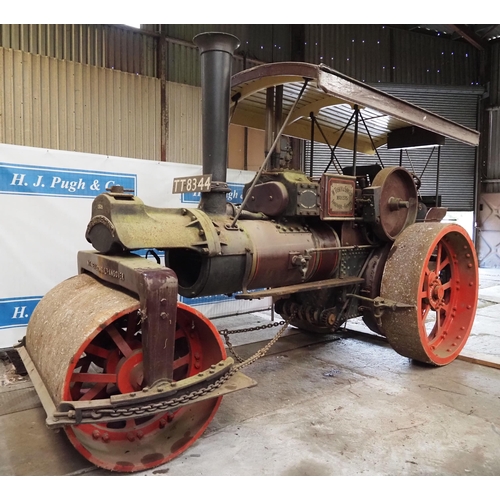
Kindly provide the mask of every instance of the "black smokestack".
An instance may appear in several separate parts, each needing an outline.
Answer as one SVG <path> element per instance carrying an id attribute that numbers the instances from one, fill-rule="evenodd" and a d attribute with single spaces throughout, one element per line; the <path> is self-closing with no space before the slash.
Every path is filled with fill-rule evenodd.
<path id="1" fill-rule="evenodd" d="M 230 34 L 209 32 L 197 35 L 193 40 L 200 50 L 201 66 L 202 101 L 203 168 L 203 174 L 212 174 L 212 192 L 202 193 L 200 207 L 211 213 L 226 213 L 226 194 L 229 190 L 226 183 L 228 148 L 229 111 L 232 62 L 234 51 L 239 47 L 240 43 L 236 37 Z"/>

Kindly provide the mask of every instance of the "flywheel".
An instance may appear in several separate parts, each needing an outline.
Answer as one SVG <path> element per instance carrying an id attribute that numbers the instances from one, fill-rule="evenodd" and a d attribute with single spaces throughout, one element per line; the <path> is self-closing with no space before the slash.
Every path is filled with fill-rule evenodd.
<path id="1" fill-rule="evenodd" d="M 380 188 L 379 209 L 379 220 L 372 227 L 373 232 L 383 241 L 392 241 L 407 227 L 415 222 L 418 210 L 417 195 L 417 191 L 413 177 L 406 169 L 399 167 L 387 167 L 378 172 L 371 186 Z"/>
<path id="2" fill-rule="evenodd" d="M 478 262 L 473 243 L 465 230 L 460 225 L 427 222 L 414 224 L 403 231 L 396 239 L 389 254 L 383 273 L 380 294 L 382 298 L 398 304 L 393 308 L 386 308 L 382 315 L 382 329 L 392 347 L 401 355 L 430 364 L 441 366 L 448 364 L 457 357 L 468 339 L 473 323 L 477 306 L 478 292 Z"/>
<path id="3" fill-rule="evenodd" d="M 26 348 L 41 377 L 48 392 L 56 405 L 61 401 L 88 401 L 136 391 L 143 387 L 142 336 L 138 300 L 122 291 L 105 286 L 89 275 L 81 274 L 62 282 L 46 294 L 34 311 L 27 330 Z M 174 411 L 116 421 L 68 426 L 64 428 L 69 440 L 78 451 L 91 462 L 105 469 L 124 472 L 139 471 L 155 467 L 172 459 L 192 445 L 204 431 L 216 413 L 222 396 L 184 406 Z M 173 375 L 175 381 L 191 377 L 226 358 L 225 350 L 217 331 L 210 321 L 194 309 L 178 302 Z"/>

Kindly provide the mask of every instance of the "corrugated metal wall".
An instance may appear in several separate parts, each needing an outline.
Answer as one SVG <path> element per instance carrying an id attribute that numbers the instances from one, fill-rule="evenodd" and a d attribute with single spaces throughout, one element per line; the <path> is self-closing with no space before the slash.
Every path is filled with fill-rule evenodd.
<path id="1" fill-rule="evenodd" d="M 450 210 L 474 211 L 475 188 L 476 149 L 446 138 L 445 146 L 441 147 L 439 192 L 442 197 L 442 204 Z M 384 85 L 377 85 L 381 90 L 474 129 L 476 128 L 478 103 L 482 90 L 477 88 L 471 89 L 449 88 L 445 90 L 435 87 Z M 436 190 L 437 148 L 426 168 L 427 161 L 432 148 L 421 149 L 409 150 L 410 161 L 406 155 L 403 156 L 403 166 L 411 170 L 413 165 L 416 174 L 420 176 L 423 171 L 421 196 L 434 196 Z M 326 145 L 314 144 L 314 175 L 319 176 L 330 162 L 330 150 Z M 398 166 L 400 154 L 398 150 L 388 150 L 383 146 L 379 150 L 384 166 Z M 335 154 L 343 166 L 352 166 L 352 152 L 338 149 Z M 357 165 L 365 165 L 380 163 L 377 156 L 357 154 Z M 310 143 L 306 148 L 306 165 L 309 172 Z M 333 164 L 328 171 L 335 172 Z"/>
<path id="2" fill-rule="evenodd" d="M 490 44 L 490 65 L 491 71 L 490 94 L 490 102 L 491 106 L 500 106 L 500 45 L 499 41 L 494 43 Z"/>
<path id="3" fill-rule="evenodd" d="M 404 83 L 438 85 L 444 84 L 457 86 L 478 84 L 479 64 L 479 52 L 469 44 L 386 27 L 382 25 L 306 25 L 305 46 L 305 61 L 317 64 L 323 63 L 356 79 L 370 83 Z"/>
<path id="4" fill-rule="evenodd" d="M 13 49 L 75 62 L 113 69 L 148 76 L 157 76 L 157 36 L 117 25 L 93 24 L 78 24 L 74 25 L 64 24 L 0 24 L 0 46 Z"/>
<path id="5" fill-rule="evenodd" d="M 241 44 L 238 53 L 245 53 L 246 57 L 252 59 L 264 62 L 274 62 L 291 60 L 291 50 L 290 29 L 289 25 L 279 24 L 193 24 L 186 25 L 180 24 L 163 24 L 161 25 L 142 25 L 148 30 L 152 32 L 156 32 L 160 31 L 165 36 L 184 41 L 191 42 L 195 35 L 205 32 L 214 31 L 229 33 L 234 35 L 240 40 Z"/>
<path id="6" fill-rule="evenodd" d="M 4 75 L 0 82 L 0 142 L 10 144 L 148 159 L 160 159 L 160 83 L 158 79 L 73 62 L 0 47 L 0 75 Z"/>
<path id="7" fill-rule="evenodd" d="M 488 110 L 486 114 L 488 126 L 489 138 L 488 146 L 487 150 L 486 167 L 483 171 L 482 188 L 482 192 L 487 193 L 500 193 L 500 109 L 498 106 Z"/>
<path id="8" fill-rule="evenodd" d="M 198 165 L 202 165 L 202 134 L 201 125 L 202 121 L 201 116 L 202 112 L 201 107 L 201 88 L 195 87 L 169 82 L 167 88 L 169 123 L 174 125 L 169 127 L 167 143 L 167 151 L 168 161 L 193 164 Z"/>
<path id="9" fill-rule="evenodd" d="M 486 165 L 482 170 L 483 181 L 482 186 L 482 192 L 487 193 L 500 193 L 500 43 L 495 43 L 490 46 L 490 68 L 491 78 L 489 92 L 489 106 L 485 112 L 485 132 L 487 135 Z"/>

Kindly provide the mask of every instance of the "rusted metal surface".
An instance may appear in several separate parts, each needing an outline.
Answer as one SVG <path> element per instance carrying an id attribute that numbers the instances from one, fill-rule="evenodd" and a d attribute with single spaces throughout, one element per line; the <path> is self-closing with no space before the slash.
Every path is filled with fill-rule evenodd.
<path id="1" fill-rule="evenodd" d="M 100 255 L 93 252 L 80 252 L 78 258 L 79 267 L 80 271 L 86 270 L 103 280 L 124 288 L 139 295 L 142 330 L 142 338 L 144 362 L 144 379 L 146 384 L 152 384 L 162 379 L 172 380 L 173 372 L 174 341 L 176 328 L 177 277 L 171 269 L 159 265 L 135 255 L 120 256 L 116 257 Z"/>
<path id="2" fill-rule="evenodd" d="M 378 210 L 379 218 L 372 227 L 377 236 L 383 240 L 392 241 L 407 227 L 415 222 L 418 210 L 417 195 L 417 190 L 411 175 L 406 169 L 396 167 L 382 169 L 376 176 L 371 186 L 375 188 L 380 188 L 379 206 Z"/>
<path id="3" fill-rule="evenodd" d="M 200 33 L 193 40 L 199 49 L 202 71 L 203 141 L 203 174 L 212 175 L 212 192 L 202 192 L 201 196 L 200 207 L 209 213 L 226 214 L 226 194 L 229 190 L 226 184 L 226 180 L 228 149 L 229 113 L 230 82 L 233 54 L 240 44 L 239 40 L 232 35 L 220 33 Z M 221 190 L 217 183 L 221 184 Z"/>
<path id="4" fill-rule="evenodd" d="M 316 290 L 336 288 L 337 287 L 342 287 L 355 284 L 360 284 L 364 282 L 364 278 L 349 277 L 351 278 L 338 278 L 307 283 L 296 285 L 285 286 L 256 292 L 242 293 L 235 296 L 238 299 L 257 299 L 269 296 L 276 297 L 290 295 L 294 293 L 304 292 Z"/>
<path id="5" fill-rule="evenodd" d="M 142 355 L 143 335 L 139 312 L 141 305 L 138 300 L 113 287 L 105 286 L 89 275 L 81 274 L 60 284 L 42 299 L 34 314 L 27 333 L 26 348 L 54 405 L 58 405 L 61 401 L 85 401 L 99 400 L 113 387 L 111 394 L 126 394 L 144 388 L 144 365 Z M 199 437 L 213 417 L 221 399 L 220 395 L 179 409 L 170 414 L 161 413 L 142 420 L 136 416 L 129 417 L 130 424 L 118 425 L 128 419 L 125 415 L 116 423 L 88 423 L 64 428 L 70 440 L 83 456 L 97 465 L 112 470 L 127 471 L 142 470 L 168 461 L 186 448 Z M 225 352 L 216 329 L 200 313 L 183 304 L 177 305 L 175 296 L 173 304 L 176 308 L 174 380 L 183 380 L 194 376 L 225 358 Z"/>
<path id="6" fill-rule="evenodd" d="M 256 185 L 253 190 L 250 198 L 246 205 L 247 209 L 253 212 L 261 212 L 269 216 L 277 216 L 284 212 L 289 202 L 289 196 L 287 191 L 285 185 L 279 182 L 272 182 L 272 181 Z"/>
<path id="7" fill-rule="evenodd" d="M 265 91 L 270 86 L 283 85 L 283 105 L 284 113 L 288 112 L 294 99 L 298 95 L 304 79 L 313 80 L 304 93 L 301 106 L 297 108 L 284 132 L 288 136 L 310 140 L 309 116 L 312 111 L 330 144 L 335 144 L 341 135 L 341 131 L 351 117 L 353 105 L 363 106 L 362 113 L 365 122 L 369 123 L 370 133 L 376 148 L 386 143 L 388 132 L 411 125 L 415 125 L 468 144 L 477 145 L 479 141 L 479 133 L 467 128 L 345 76 L 323 65 L 318 66 L 306 63 L 276 63 L 264 65 L 244 71 L 233 77 L 232 88 L 232 97 L 234 109 L 233 123 L 265 130 Z M 368 133 L 360 126 L 357 145 L 358 152 L 373 154 L 374 150 Z M 353 123 L 339 143 L 341 148 L 352 149 L 354 140 Z M 325 142 L 325 137 L 315 137 L 316 141 Z"/>
<path id="8" fill-rule="evenodd" d="M 368 260 L 363 277 L 366 281 L 361 288 L 360 293 L 364 296 L 370 299 L 374 299 L 380 295 L 380 288 L 385 265 L 393 243 L 389 243 L 374 250 Z M 362 303 L 363 322 L 373 331 L 381 335 L 384 335 L 380 321 L 380 317 L 376 316 L 373 304 L 367 303 Z"/>
<path id="9" fill-rule="evenodd" d="M 52 415 L 56 411 L 56 407 L 37 369 L 27 351 L 25 347 L 20 347 L 18 350 L 25 367 L 32 383 L 35 388 L 38 397 L 47 415 L 47 416 Z"/>
<path id="10" fill-rule="evenodd" d="M 47 293 L 35 309 L 28 325 L 26 336 L 26 348 L 52 399 L 56 404 L 64 398 L 64 389 L 70 368 L 80 357 L 82 345 L 117 318 L 139 308 L 139 300 L 125 293 L 102 285 L 95 279 L 87 275 L 81 275 L 66 280 Z M 86 314 L 81 313 L 88 310 Z"/>
<path id="11" fill-rule="evenodd" d="M 380 293 L 382 298 L 413 305 L 413 308 L 387 309 L 382 316 L 382 328 L 392 347 L 403 356 L 439 366 L 447 364 L 457 357 L 466 342 L 470 332 L 476 311 L 478 294 L 478 265 L 474 247 L 466 231 L 459 225 L 429 222 L 411 225 L 397 238 L 387 260 L 382 279 Z"/>

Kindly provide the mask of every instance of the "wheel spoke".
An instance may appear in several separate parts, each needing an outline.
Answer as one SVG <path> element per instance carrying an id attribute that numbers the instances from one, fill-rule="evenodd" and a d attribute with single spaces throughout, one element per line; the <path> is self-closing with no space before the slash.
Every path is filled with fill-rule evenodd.
<path id="1" fill-rule="evenodd" d="M 85 356 L 85 357 L 80 358 L 76 364 L 75 369 L 81 368 L 81 373 L 86 372 L 88 369 L 91 363 L 91 361 L 90 357 Z"/>
<path id="2" fill-rule="evenodd" d="M 108 384 L 104 383 L 97 383 L 90 389 L 83 394 L 79 399 L 80 401 L 91 400 L 95 398 L 106 386 Z"/>
<path id="3" fill-rule="evenodd" d="M 423 312 L 422 318 L 422 322 L 426 322 L 425 321 L 431 309 L 431 306 L 428 304 L 427 304 L 424 311 Z"/>
<path id="4" fill-rule="evenodd" d="M 188 364 L 190 359 L 190 355 L 188 354 L 184 356 L 175 360 L 174 359 L 173 368 L 175 370 L 182 366 L 184 366 Z"/>
<path id="5" fill-rule="evenodd" d="M 448 256 L 446 256 L 444 260 L 440 262 L 440 263 L 437 269 L 437 273 L 441 272 L 446 266 L 450 264 L 450 261 Z"/>
<path id="6" fill-rule="evenodd" d="M 436 274 L 439 274 L 441 260 L 442 254 L 442 244 L 440 241 L 437 246 L 436 268 Z"/>
<path id="7" fill-rule="evenodd" d="M 110 352 L 109 350 L 108 350 L 91 343 L 86 347 L 85 352 L 92 355 L 105 359 L 109 358 Z"/>
<path id="8" fill-rule="evenodd" d="M 107 326 L 105 330 L 106 330 L 118 348 L 126 358 L 133 352 L 131 348 L 124 339 L 116 327 L 112 324 Z"/>
<path id="9" fill-rule="evenodd" d="M 73 373 L 71 379 L 72 382 L 95 383 L 105 383 L 103 384 L 112 383 L 116 383 L 117 378 L 116 374 L 102 373 Z"/>

